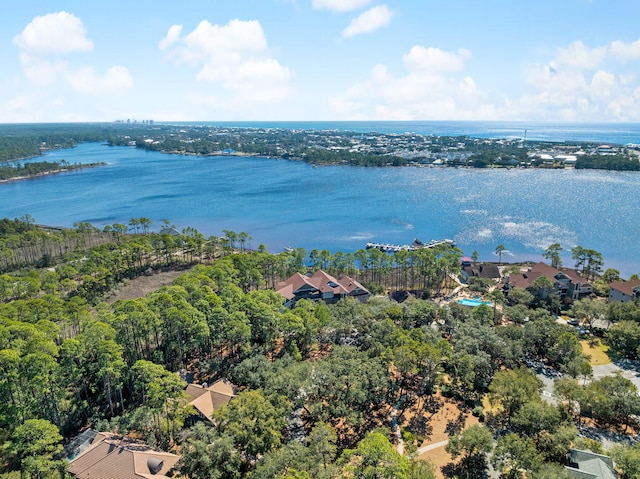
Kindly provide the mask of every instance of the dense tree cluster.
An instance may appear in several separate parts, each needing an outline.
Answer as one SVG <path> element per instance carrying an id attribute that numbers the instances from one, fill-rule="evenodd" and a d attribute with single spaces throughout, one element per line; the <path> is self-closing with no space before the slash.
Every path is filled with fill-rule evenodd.
<path id="1" fill-rule="evenodd" d="M 460 251 L 449 248 L 387 254 L 368 249 L 353 254 L 295 250 L 273 255 L 260 248 L 252 252 L 250 234 L 225 231 L 221 237 L 206 238 L 191 227 L 175 235 L 152 233 L 147 218 L 133 218 L 126 224 L 114 224 L 100 232 L 87 223 L 76 224 L 77 251 L 53 257 L 51 266 L 23 268 L 0 276 L 0 439 L 5 470 L 20 470 L 29 477 L 55 477 L 65 464 L 60 462 L 61 443 L 86 425 L 121 433 L 133 433 L 155 447 L 181 449 L 180 471 L 190 477 L 242 478 L 433 477 L 433 467 L 397 452 L 397 437 L 388 429 L 393 409 L 408 451 L 415 450 L 429 434 L 428 418 L 442 406 L 442 394 L 485 419 L 487 424 L 465 429 L 451 427 L 450 454 L 460 460 L 448 467 L 459 476 L 480 477 L 487 466 L 487 451 L 493 451 L 490 463 L 506 477 L 525 469 L 533 477 L 559 477 L 567 448 L 578 443 L 576 425 L 588 418 L 599 426 L 624 432 L 635 428 L 640 406 L 636 389 L 627 379 L 614 376 L 590 381 L 591 369 L 575 329 L 558 323 L 549 312 L 553 305 L 538 302 L 531 292 L 512 290 L 506 303 L 501 292 L 486 292 L 501 309 L 484 305 L 471 309 L 455 304 L 441 307 L 427 298 L 446 291 L 459 263 Z M 301 300 L 289 311 L 272 288 L 290 274 L 323 268 L 337 275 L 348 273 L 367 284 L 391 290 L 408 288 L 418 293 L 400 304 L 382 295 L 361 303 L 350 297 L 332 305 Z M 614 323 L 607 336 L 613 350 L 632 358 L 638 353 L 640 304 L 602 306 L 589 298 L 574 303 L 570 312 L 587 324 L 599 320 Z M 239 395 L 213 415 L 215 424 L 184 428 L 193 411 L 186 403 L 184 381 L 175 373 L 185 369 L 202 382 L 226 376 L 239 387 Z M 158 268 L 190 266 L 175 282 L 139 298 L 105 303 L 105 296 L 124 281 Z M 542 401 L 539 378 L 527 367 L 532 361 L 565 375 L 556 384 L 557 408 Z M 39 230 L 31 218 L 0 221 L 3 237 L 34 234 L 48 237 L 68 233 Z M 620 449 L 619 455 L 630 470 L 634 465 L 634 449 Z"/>
<path id="2" fill-rule="evenodd" d="M 575 169 L 601 169 L 623 171 L 640 171 L 640 163 L 636 157 L 623 155 L 583 155 L 578 158 L 575 165 Z"/>
<path id="3" fill-rule="evenodd" d="M 12 165 L 0 165 L 0 181 L 12 179 L 39 176 L 46 174 L 55 173 L 102 165 L 102 163 L 80 164 L 79 163 L 71 164 L 63 160 L 59 162 L 35 161 Z"/>

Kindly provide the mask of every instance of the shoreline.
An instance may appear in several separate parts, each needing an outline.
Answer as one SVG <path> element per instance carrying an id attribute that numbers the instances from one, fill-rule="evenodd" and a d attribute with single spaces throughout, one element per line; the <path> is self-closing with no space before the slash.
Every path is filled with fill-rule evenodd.
<path id="1" fill-rule="evenodd" d="M 21 176 L 4 179 L 0 179 L 0 184 L 5 183 L 10 183 L 10 182 L 34 179 L 46 176 L 64 173 L 87 168 L 91 168 L 105 166 L 109 163 L 103 162 L 98 162 L 100 163 L 83 164 L 71 167 L 61 168 L 25 176 Z M 18 160 L 11 160 L 14 161 L 20 161 Z"/>

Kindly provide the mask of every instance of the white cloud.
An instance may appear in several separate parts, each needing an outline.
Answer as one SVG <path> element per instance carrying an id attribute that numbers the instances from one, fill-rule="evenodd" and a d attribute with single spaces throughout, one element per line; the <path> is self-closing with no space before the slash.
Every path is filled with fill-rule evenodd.
<path id="1" fill-rule="evenodd" d="M 588 69 L 596 69 L 607 53 L 606 47 L 594 48 L 593 49 L 589 48 L 580 41 L 576 41 L 565 47 L 558 50 L 554 64 L 560 67 L 567 66 Z"/>
<path id="2" fill-rule="evenodd" d="M 179 41 L 181 32 L 184 25 L 174 25 L 169 28 L 166 36 L 159 42 L 158 46 L 160 50 L 165 50 L 171 46 Z"/>
<path id="3" fill-rule="evenodd" d="M 57 59 L 52 61 L 35 56 L 32 56 L 26 53 L 20 53 L 20 61 L 25 77 L 33 84 L 37 86 L 45 86 L 54 82 L 60 73 L 64 72 L 68 66 L 67 62 Z"/>
<path id="4" fill-rule="evenodd" d="M 592 97 L 597 98 L 607 98 L 611 96 L 612 92 L 616 85 L 616 79 L 614 74 L 601 70 L 599 70 L 593 75 L 590 86 L 590 92 Z"/>
<path id="5" fill-rule="evenodd" d="M 270 56 L 268 49 L 268 43 L 261 25 L 258 21 L 243 21 L 235 19 L 224 25 L 214 25 L 207 21 L 202 21 L 194 30 L 184 37 L 175 41 L 168 50 L 168 55 L 178 63 L 186 63 L 200 69 L 196 76 L 199 81 L 217 84 L 228 92 L 235 93 L 237 97 L 251 98 L 255 101 L 270 102 L 282 99 L 290 92 L 289 82 L 291 74 L 289 69 Z"/>
<path id="6" fill-rule="evenodd" d="M 588 47 L 581 41 L 576 41 L 565 47 L 559 48 L 553 63 L 559 67 L 574 67 L 589 70 L 594 70 L 600 67 L 603 62 L 610 60 L 626 62 L 640 59 L 640 39 L 629 43 L 618 40 L 612 42 L 606 45 L 592 48 Z"/>
<path id="7" fill-rule="evenodd" d="M 119 93 L 131 89 L 134 83 L 129 71 L 125 67 L 119 66 L 113 66 L 107 70 L 104 75 L 98 75 L 92 67 L 85 67 L 69 73 L 67 78 L 71 86 L 78 92 L 95 95 L 96 94 Z"/>
<path id="8" fill-rule="evenodd" d="M 12 42 L 23 51 L 35 54 L 67 53 L 93 50 L 93 42 L 87 38 L 85 29 L 81 20 L 72 13 L 62 11 L 55 13 L 50 13 L 43 16 L 36 16 L 23 30 L 20 34 L 15 36 Z"/>
<path id="9" fill-rule="evenodd" d="M 424 72 L 431 71 L 435 72 L 454 71 L 460 71 L 464 69 L 464 61 L 471 58 L 471 52 L 465 49 L 459 49 L 457 53 L 444 51 L 438 48 L 418 46 L 413 46 L 409 52 L 403 56 L 403 63 L 408 70 L 415 72 Z"/>
<path id="10" fill-rule="evenodd" d="M 203 61 L 208 62 L 215 61 L 223 66 L 228 61 L 234 61 L 247 54 L 264 52 L 267 48 L 267 42 L 259 21 L 243 21 L 234 19 L 224 26 L 214 25 L 205 20 L 201 22 L 194 31 L 188 34 L 183 41 L 183 47 L 178 51 L 183 59 L 190 62 L 198 62 Z"/>
<path id="11" fill-rule="evenodd" d="M 436 48 L 415 46 L 403 58 L 406 71 L 403 76 L 394 76 L 385 65 L 378 65 L 374 67 L 368 79 L 353 85 L 344 93 L 331 99 L 331 107 L 341 118 L 355 120 L 419 120 L 473 119 L 479 117 L 492 118 L 495 113 L 493 107 L 483 102 L 484 97 L 473 78 L 468 75 L 459 76 L 448 72 L 463 70 L 464 60 L 471 57 L 471 53 L 465 50 L 454 52 L 447 52 Z"/>
<path id="12" fill-rule="evenodd" d="M 371 33 L 390 24 L 391 20 L 395 13 L 389 9 L 387 5 L 382 5 L 380 6 L 374 7 L 364 12 L 352 20 L 348 27 L 343 31 L 342 35 L 346 38 L 350 38 L 354 36 L 366 33 Z"/>
<path id="13" fill-rule="evenodd" d="M 614 41 L 609 45 L 609 49 L 614 56 L 623 61 L 626 61 L 640 59 L 640 38 L 634 42 L 630 43 L 625 43 L 621 41 Z"/>
<path id="14" fill-rule="evenodd" d="M 313 0 L 312 4 L 314 9 L 323 10 L 328 10 L 334 12 L 347 12 L 359 9 L 364 7 L 368 5 L 371 0 Z"/>
<path id="15" fill-rule="evenodd" d="M 640 59 L 640 40 L 628 43 L 616 41 L 600 46 L 588 47 L 580 40 L 558 49 L 556 55 L 547 66 L 536 65 L 531 68 L 527 78 L 527 93 L 521 97 L 507 103 L 504 112 L 504 118 L 533 119 L 552 121 L 640 121 L 640 99 L 635 93 L 640 88 L 634 64 L 625 69 L 625 63 Z"/>
<path id="16" fill-rule="evenodd" d="M 67 82 L 76 92 L 90 94 L 117 93 L 132 89 L 133 79 L 128 69 L 122 66 L 112 66 L 102 75 L 98 74 L 92 66 L 77 67 L 64 58 L 64 55 L 75 52 L 92 51 L 94 46 L 92 41 L 88 39 L 86 30 L 81 20 L 73 14 L 64 11 L 35 17 L 13 41 L 20 51 L 19 56 L 24 76 L 35 86 L 42 87 L 53 84 L 60 79 Z M 64 102 L 63 98 L 57 97 L 56 102 Z"/>

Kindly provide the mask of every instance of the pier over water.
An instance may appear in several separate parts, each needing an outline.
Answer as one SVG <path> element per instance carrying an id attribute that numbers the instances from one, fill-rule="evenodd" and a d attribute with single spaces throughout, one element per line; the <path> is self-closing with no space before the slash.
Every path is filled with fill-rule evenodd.
<path id="1" fill-rule="evenodd" d="M 455 247 L 456 245 L 455 241 L 450 239 L 432 240 L 427 243 L 424 243 L 416 238 L 411 245 L 400 245 L 385 243 L 380 243 L 368 242 L 366 245 L 366 249 L 376 249 L 385 252 L 414 251 L 424 249 L 434 248 L 440 246 L 446 246 Z"/>

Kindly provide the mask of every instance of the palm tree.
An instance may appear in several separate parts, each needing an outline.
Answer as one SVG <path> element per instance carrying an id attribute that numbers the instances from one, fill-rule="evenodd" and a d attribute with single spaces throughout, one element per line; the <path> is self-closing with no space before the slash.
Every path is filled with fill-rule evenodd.
<path id="1" fill-rule="evenodd" d="M 494 249 L 495 254 L 499 256 L 499 262 L 501 265 L 501 261 L 502 255 L 506 250 L 506 247 L 502 244 L 500 244 L 496 246 L 495 251 Z"/>

